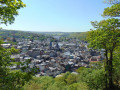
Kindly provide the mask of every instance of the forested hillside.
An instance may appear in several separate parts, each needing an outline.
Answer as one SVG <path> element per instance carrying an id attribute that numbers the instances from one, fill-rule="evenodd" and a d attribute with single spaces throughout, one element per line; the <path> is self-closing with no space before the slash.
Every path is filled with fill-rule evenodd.
<path id="1" fill-rule="evenodd" d="M 71 37 L 72 37 L 82 40 L 86 40 L 87 34 L 87 32 L 79 32 L 77 33 L 72 33 L 68 36 Z"/>
<path id="2" fill-rule="evenodd" d="M 27 32 L 24 31 L 12 30 L 0 30 L 0 39 L 4 39 L 2 40 L 8 39 L 9 40 L 11 38 L 21 38 L 26 39 L 39 40 L 43 40 L 47 38 L 47 36 L 40 34 L 29 32 L 25 31 Z"/>

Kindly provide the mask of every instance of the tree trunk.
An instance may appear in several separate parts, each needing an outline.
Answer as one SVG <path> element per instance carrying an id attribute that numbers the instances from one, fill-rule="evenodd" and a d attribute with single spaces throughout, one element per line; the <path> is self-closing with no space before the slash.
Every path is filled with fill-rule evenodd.
<path id="1" fill-rule="evenodd" d="M 110 50 L 110 55 L 109 64 L 109 68 L 108 72 L 109 78 L 108 77 L 109 82 L 109 86 L 110 90 L 114 89 L 113 88 L 113 79 L 112 81 L 113 74 L 112 76 L 113 72 L 113 67 L 112 63 L 113 57 L 113 50 Z"/>
<path id="2" fill-rule="evenodd" d="M 107 74 L 108 68 L 108 50 L 105 51 L 105 56 L 106 58 L 104 63 L 105 71 L 106 72 L 105 75 L 105 90 L 108 88 L 108 80 L 107 82 L 108 76 L 108 72 Z"/>

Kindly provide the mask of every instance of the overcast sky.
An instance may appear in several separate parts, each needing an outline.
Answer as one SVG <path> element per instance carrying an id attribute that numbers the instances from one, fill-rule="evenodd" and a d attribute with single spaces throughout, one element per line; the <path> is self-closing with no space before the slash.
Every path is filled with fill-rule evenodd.
<path id="1" fill-rule="evenodd" d="M 7 29 L 17 30 L 30 31 L 50 32 L 54 31 L 59 32 L 82 32 L 89 31 L 92 27 L 90 22 L 95 20 L 99 21 L 103 19 L 101 15 L 104 9 L 105 8 L 111 5 L 105 4 L 102 2 L 105 0 L 23 0 L 23 1 L 27 6 L 24 8 L 20 10 L 19 9 L 19 14 L 16 18 L 14 24 L 6 26 L 4 25 L 2 25 L 2 28 Z"/>

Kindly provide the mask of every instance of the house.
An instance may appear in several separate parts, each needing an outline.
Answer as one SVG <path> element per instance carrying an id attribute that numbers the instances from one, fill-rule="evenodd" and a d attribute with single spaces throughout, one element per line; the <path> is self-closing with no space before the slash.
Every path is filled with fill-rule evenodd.
<path id="1" fill-rule="evenodd" d="M 94 62 L 101 61 L 101 56 L 92 56 L 89 60 L 89 62 Z"/>

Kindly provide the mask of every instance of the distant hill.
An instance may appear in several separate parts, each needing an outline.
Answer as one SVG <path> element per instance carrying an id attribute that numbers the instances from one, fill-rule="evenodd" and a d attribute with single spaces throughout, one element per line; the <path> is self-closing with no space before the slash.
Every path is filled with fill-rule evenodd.
<path id="1" fill-rule="evenodd" d="M 9 38 L 14 38 L 12 37 L 17 38 L 31 39 L 36 39 L 43 40 L 47 38 L 45 35 L 38 33 L 34 33 L 26 31 L 10 30 L 1 29 L 0 32 L 0 39 L 4 39 L 2 40 Z"/>
<path id="2" fill-rule="evenodd" d="M 70 38 L 75 37 L 73 38 L 77 38 L 81 40 L 86 40 L 87 32 L 79 32 L 75 33 L 71 33 L 69 36 Z"/>
<path id="3" fill-rule="evenodd" d="M 30 31 L 33 33 L 37 33 L 49 36 L 67 36 L 72 33 L 74 32 L 42 32 Z"/>
<path id="4" fill-rule="evenodd" d="M 86 38 L 86 34 L 87 36 L 86 32 L 43 32 L 31 31 L 27 31 L 13 30 L 9 30 L 1 29 L 0 32 L 0 39 L 13 38 L 14 37 L 15 38 L 19 38 L 34 39 L 38 39 L 43 40 L 50 36 L 58 36 L 72 38 L 77 38 L 81 40 L 85 40 Z"/>

